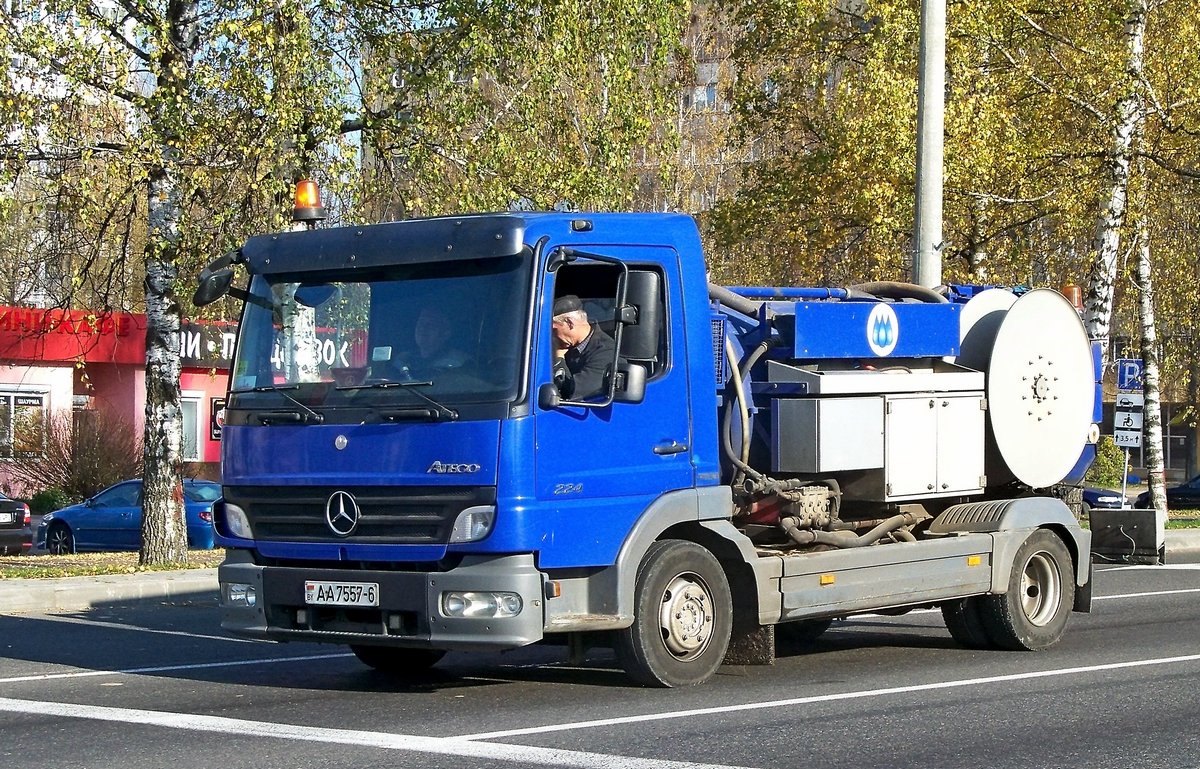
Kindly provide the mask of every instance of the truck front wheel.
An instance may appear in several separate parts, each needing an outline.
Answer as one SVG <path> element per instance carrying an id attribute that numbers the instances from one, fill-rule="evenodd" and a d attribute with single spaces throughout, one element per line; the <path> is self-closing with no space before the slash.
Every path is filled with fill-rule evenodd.
<path id="1" fill-rule="evenodd" d="M 1062 540 L 1050 530 L 1041 529 L 1032 533 L 1018 549 L 1013 562 L 1007 594 L 983 597 L 980 608 L 983 621 L 991 640 L 1002 648 L 1017 650 L 1038 650 L 1050 647 L 1062 638 L 1073 605 L 1075 586 L 1071 556 Z"/>
<path id="2" fill-rule="evenodd" d="M 666 540 L 653 543 L 639 567 L 635 589 L 635 617 L 632 626 L 617 633 L 615 649 L 619 662 L 631 678 L 647 686 L 674 687 L 697 685 L 709 679 L 721 665 L 728 647 L 732 626 L 732 603 L 729 585 L 721 565 L 709 551 L 694 543 L 678 540 Z"/>
<path id="3" fill-rule="evenodd" d="M 443 650 L 403 648 L 367 645 L 350 645 L 350 649 L 361 662 L 379 671 L 398 676 L 417 676 L 425 673 L 447 653 Z"/>

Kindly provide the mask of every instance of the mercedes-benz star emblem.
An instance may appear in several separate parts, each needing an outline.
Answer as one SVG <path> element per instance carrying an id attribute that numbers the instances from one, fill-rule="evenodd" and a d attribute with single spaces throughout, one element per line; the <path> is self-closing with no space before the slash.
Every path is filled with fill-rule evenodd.
<path id="1" fill-rule="evenodd" d="M 344 435 L 338 435 L 335 439 L 334 444 L 335 448 L 339 451 L 345 449 L 348 444 L 348 438 Z"/>
<path id="2" fill-rule="evenodd" d="M 360 511 L 357 501 L 350 493 L 343 491 L 336 491 L 328 498 L 325 515 L 328 526 L 334 534 L 340 537 L 348 537 L 354 532 L 358 524 L 360 516 Z"/>

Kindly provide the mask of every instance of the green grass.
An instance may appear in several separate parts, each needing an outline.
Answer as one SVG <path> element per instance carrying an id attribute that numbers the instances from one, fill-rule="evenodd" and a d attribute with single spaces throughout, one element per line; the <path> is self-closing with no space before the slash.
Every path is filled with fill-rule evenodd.
<path id="1" fill-rule="evenodd" d="M 89 553 L 59 556 L 46 554 L 15 556 L 0 556 L 0 579 L 28 579 L 70 577 L 137 573 L 142 572 L 216 567 L 223 560 L 224 551 L 220 549 L 189 551 L 188 562 L 148 566 L 139 565 L 137 552 Z"/>

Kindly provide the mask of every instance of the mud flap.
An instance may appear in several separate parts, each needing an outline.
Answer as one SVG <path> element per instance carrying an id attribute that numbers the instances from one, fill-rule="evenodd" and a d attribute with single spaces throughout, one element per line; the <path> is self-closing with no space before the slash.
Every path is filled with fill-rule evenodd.
<path id="1" fill-rule="evenodd" d="M 738 665 L 773 665 L 775 661 L 775 625 L 757 626 L 745 626 L 740 623 L 736 623 L 733 630 L 723 664 Z"/>
<path id="2" fill-rule="evenodd" d="M 1073 606 L 1072 608 L 1074 612 L 1090 613 L 1091 609 L 1092 595 L 1092 588 L 1094 581 L 1094 563 L 1089 559 L 1088 566 L 1088 579 L 1086 584 L 1076 586 Z"/>

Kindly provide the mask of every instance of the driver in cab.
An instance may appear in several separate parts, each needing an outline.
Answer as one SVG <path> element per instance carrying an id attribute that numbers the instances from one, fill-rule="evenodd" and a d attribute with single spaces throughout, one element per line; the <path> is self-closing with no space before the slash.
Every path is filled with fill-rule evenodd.
<path id="1" fill-rule="evenodd" d="M 574 400 L 582 400 L 603 394 L 607 374 L 615 359 L 615 341 L 595 324 L 590 322 L 579 297 L 573 294 L 559 297 L 553 305 L 552 329 L 554 334 L 554 348 L 553 380 L 563 398 Z"/>

